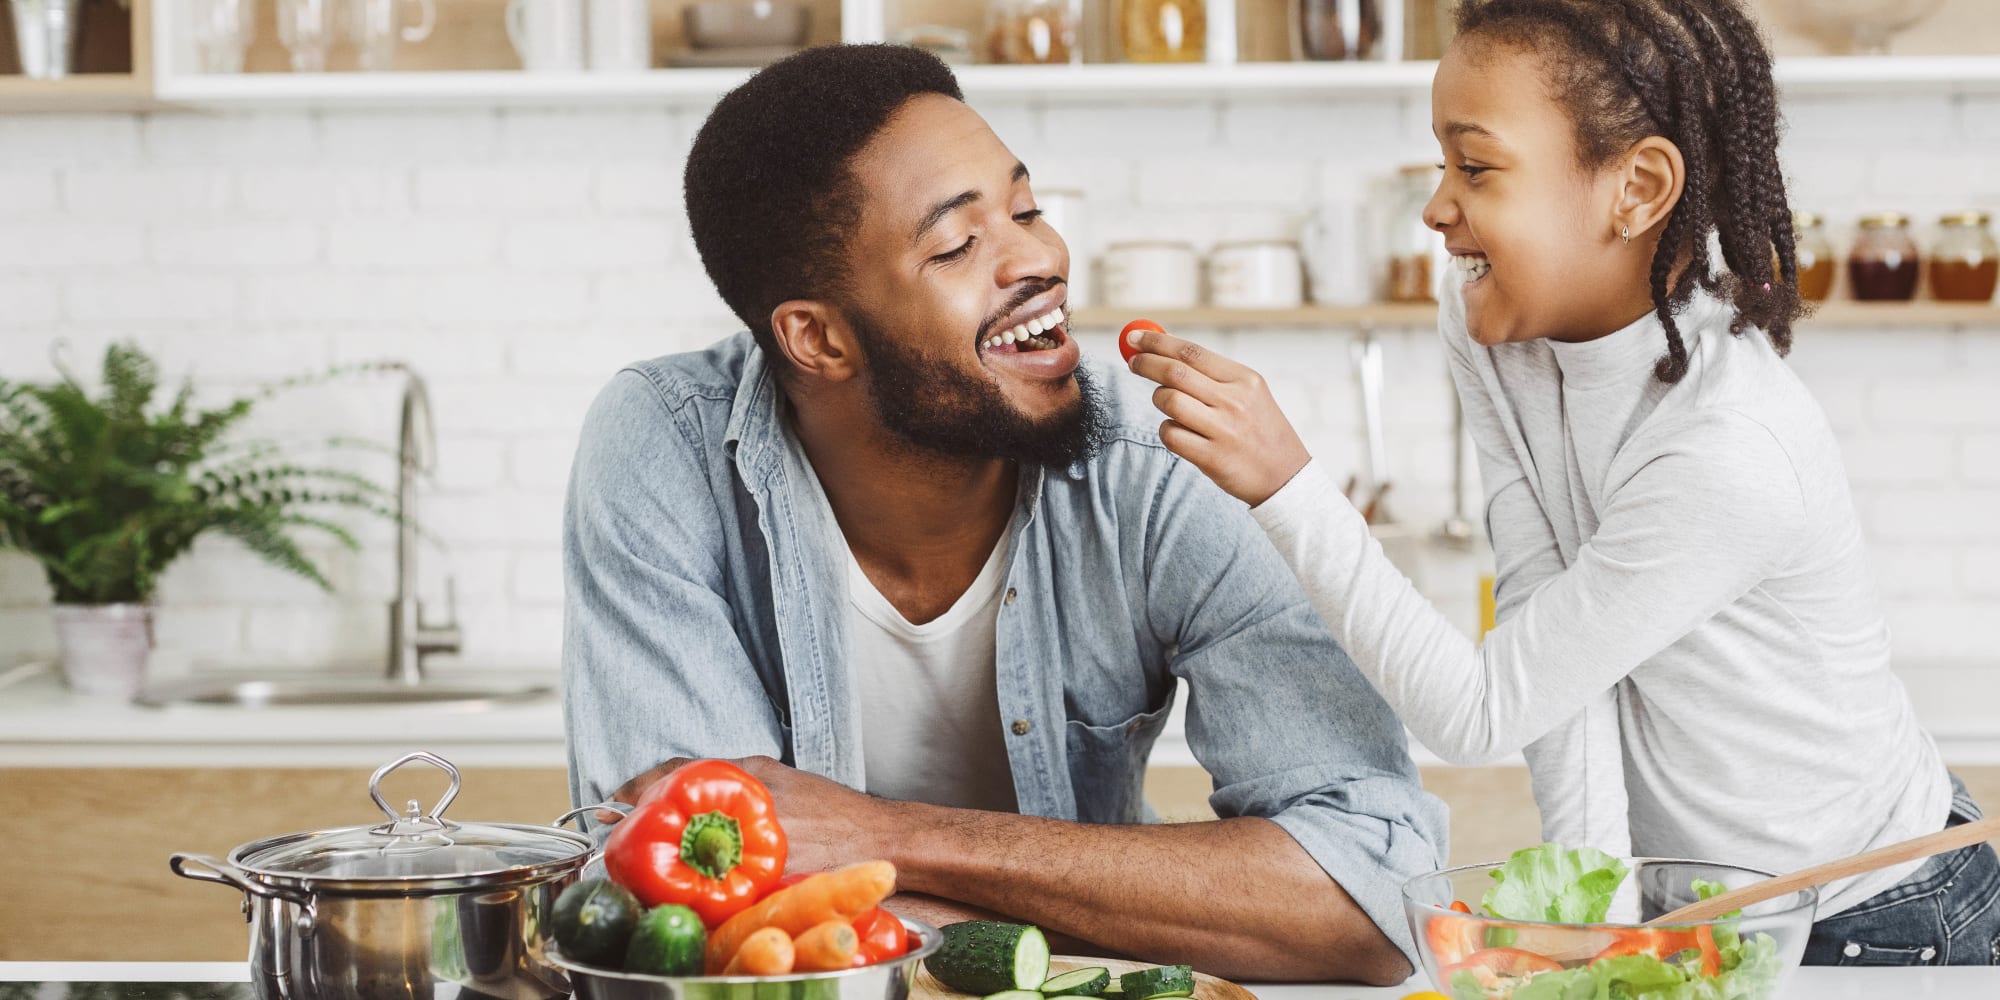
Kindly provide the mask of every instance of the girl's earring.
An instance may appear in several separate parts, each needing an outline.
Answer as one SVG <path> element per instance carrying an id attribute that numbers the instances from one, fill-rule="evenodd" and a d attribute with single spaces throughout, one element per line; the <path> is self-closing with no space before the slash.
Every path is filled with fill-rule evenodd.
<path id="1" fill-rule="evenodd" d="M 1631 239 L 1629 225 L 1621 226 L 1621 237 L 1624 243 L 1629 245 Z"/>

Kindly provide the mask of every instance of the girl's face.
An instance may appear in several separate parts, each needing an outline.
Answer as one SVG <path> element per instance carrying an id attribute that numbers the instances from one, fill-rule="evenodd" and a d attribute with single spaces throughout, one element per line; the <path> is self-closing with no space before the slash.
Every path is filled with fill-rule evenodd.
<path id="1" fill-rule="evenodd" d="M 1544 338 L 1581 341 L 1608 334 L 1652 311 L 1648 273 L 1659 234 L 1632 224 L 1629 244 L 1620 235 L 1620 211 L 1630 203 L 1629 172 L 1619 159 L 1597 171 L 1580 166 L 1574 122 L 1552 95 L 1543 57 L 1527 47 L 1463 36 L 1449 47 L 1438 68 L 1433 89 L 1433 128 L 1443 153 L 1443 179 L 1425 211 L 1425 222 L 1442 233 L 1458 268 L 1447 273 L 1452 280 L 1463 280 L 1468 329 L 1474 341 L 1487 345 Z"/>

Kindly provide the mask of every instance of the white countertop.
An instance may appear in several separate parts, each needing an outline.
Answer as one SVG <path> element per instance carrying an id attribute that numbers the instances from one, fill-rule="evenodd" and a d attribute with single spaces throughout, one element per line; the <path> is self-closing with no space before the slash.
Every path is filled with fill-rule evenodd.
<path id="1" fill-rule="evenodd" d="M 1955 967 L 1943 968 L 1800 969 L 1783 995 L 1783 1000 L 1928 1000 L 1969 1000 L 2000 995 L 2000 968 Z M 248 982 L 247 963 L 0 962 L 0 981 L 207 982 Z M 1260 1000 L 1396 1000 L 1412 992 L 1431 988 L 1419 979 L 1397 988 L 1369 988 L 1327 984 L 1273 986 L 1248 984 Z"/>
<path id="2" fill-rule="evenodd" d="M 461 766 L 565 767 L 564 732 L 560 701 L 554 696 L 532 703 L 471 708 L 439 704 L 261 708 L 185 705 L 151 709 L 118 699 L 78 696 L 46 672 L 0 687 L 0 767 L 191 767 L 214 766 L 374 767 L 397 754 L 419 748 L 439 753 Z M 553 687 L 559 678 L 551 671 L 546 679 Z"/>

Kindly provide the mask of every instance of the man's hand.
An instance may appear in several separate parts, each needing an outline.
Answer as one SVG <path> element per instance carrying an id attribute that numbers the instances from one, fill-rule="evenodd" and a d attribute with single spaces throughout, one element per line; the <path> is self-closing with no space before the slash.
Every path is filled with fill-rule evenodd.
<path id="1" fill-rule="evenodd" d="M 830 870 L 852 863 L 890 858 L 885 833 L 893 830 L 895 803 L 867 796 L 838 783 L 761 756 L 731 761 L 764 784 L 772 794 L 789 842 L 788 872 L 816 872 Z M 612 797 L 617 801 L 635 805 L 648 788 L 691 760 L 680 758 L 666 762 L 624 783 Z M 599 819 L 609 821 L 608 813 L 600 812 Z"/>
<path id="2" fill-rule="evenodd" d="M 1162 332 L 1135 330 L 1126 336 L 1138 353 L 1129 361 L 1132 372 L 1160 384 L 1153 394 L 1154 405 L 1168 418 L 1159 429 L 1163 445 L 1191 463 L 1230 494 L 1255 508 L 1289 482 L 1311 460 L 1309 452 L 1277 405 L 1262 377 L 1256 371 L 1193 343 Z"/>

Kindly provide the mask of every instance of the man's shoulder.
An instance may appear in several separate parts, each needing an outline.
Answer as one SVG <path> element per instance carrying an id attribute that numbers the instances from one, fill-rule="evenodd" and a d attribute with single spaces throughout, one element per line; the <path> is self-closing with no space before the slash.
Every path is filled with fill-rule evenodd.
<path id="1" fill-rule="evenodd" d="M 733 401 L 752 353 L 757 349 L 749 333 L 742 331 L 699 350 L 669 354 L 629 363 L 614 376 L 607 395 L 622 382 L 641 382 L 650 386 L 660 405 L 677 410 L 696 400 L 714 400 Z"/>

